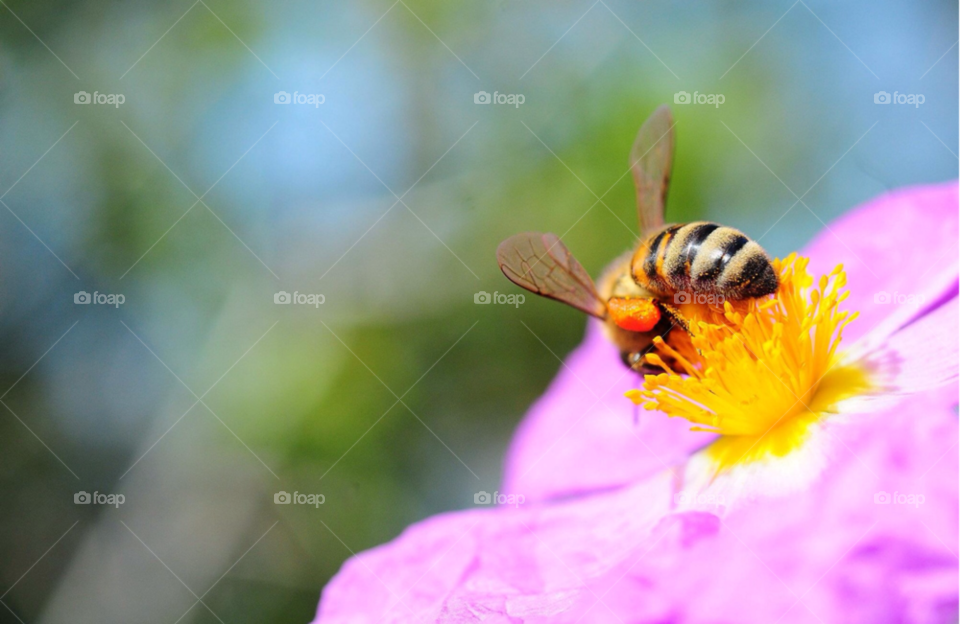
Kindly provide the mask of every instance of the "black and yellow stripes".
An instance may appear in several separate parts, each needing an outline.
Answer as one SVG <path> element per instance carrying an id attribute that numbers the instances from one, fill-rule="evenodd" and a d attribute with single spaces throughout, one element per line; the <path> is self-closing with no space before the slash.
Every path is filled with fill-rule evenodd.
<path id="1" fill-rule="evenodd" d="M 646 276 L 652 280 L 662 276 L 661 272 L 665 261 L 667 251 L 676 232 L 684 227 L 683 225 L 674 225 L 665 229 L 655 236 L 650 242 L 645 255 L 643 265 L 643 270 Z"/>
<path id="2" fill-rule="evenodd" d="M 721 226 L 715 223 L 697 222 L 684 227 L 683 231 L 676 241 L 679 251 L 675 261 L 668 266 L 668 273 L 671 280 L 681 280 L 688 275 L 691 266 L 701 247 L 708 237 Z"/>
<path id="3" fill-rule="evenodd" d="M 761 248 L 736 229 L 709 222 L 694 222 L 666 227 L 639 246 L 633 261 L 633 276 L 639 284 L 660 297 L 668 296 L 680 291 L 719 294 L 731 299 L 740 299 L 771 294 L 777 288 L 777 280 L 769 261 Z"/>

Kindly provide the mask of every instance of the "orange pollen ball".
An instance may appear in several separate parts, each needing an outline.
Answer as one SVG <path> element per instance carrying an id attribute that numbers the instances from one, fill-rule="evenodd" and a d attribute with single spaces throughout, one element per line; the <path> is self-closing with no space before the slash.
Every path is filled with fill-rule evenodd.
<path id="1" fill-rule="evenodd" d="M 653 300 L 646 298 L 625 298 L 615 297 L 608 300 L 607 305 L 607 310 L 610 317 L 618 327 L 628 331 L 639 332 L 646 332 L 652 330 L 661 319 L 661 312 Z"/>

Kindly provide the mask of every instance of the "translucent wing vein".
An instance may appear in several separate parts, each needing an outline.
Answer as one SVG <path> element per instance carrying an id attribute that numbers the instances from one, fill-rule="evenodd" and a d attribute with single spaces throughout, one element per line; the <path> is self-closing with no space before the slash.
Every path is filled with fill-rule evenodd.
<path id="1" fill-rule="evenodd" d="M 605 318 L 605 306 L 599 297 L 592 280 L 587 272 L 555 234 L 529 232 L 515 235 L 503 241 L 497 249 L 498 263 L 505 276 L 517 285 L 530 291 L 562 302 L 599 318 Z"/>

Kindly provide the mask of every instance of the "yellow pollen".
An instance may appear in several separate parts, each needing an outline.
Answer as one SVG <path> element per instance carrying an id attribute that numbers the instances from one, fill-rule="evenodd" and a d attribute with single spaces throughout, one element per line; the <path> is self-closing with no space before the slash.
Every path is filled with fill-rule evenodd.
<path id="1" fill-rule="evenodd" d="M 855 365 L 841 364 L 837 350 L 845 327 L 857 314 L 837 309 L 846 298 L 846 276 L 841 265 L 815 283 L 806 270 L 809 260 L 792 254 L 785 259 L 772 261 L 780 280 L 777 292 L 767 297 L 736 302 L 724 302 L 722 309 L 703 305 L 681 306 L 680 313 L 689 324 L 686 332 L 675 330 L 666 341 L 655 339 L 656 353 L 647 354 L 647 361 L 666 370 L 660 375 L 646 375 L 642 390 L 630 390 L 626 396 L 647 409 L 664 411 L 668 416 L 685 418 L 694 424 L 693 430 L 714 432 L 722 436 L 708 450 L 721 469 L 736 464 L 789 453 L 805 441 L 810 428 L 841 401 L 869 390 L 868 372 Z"/>

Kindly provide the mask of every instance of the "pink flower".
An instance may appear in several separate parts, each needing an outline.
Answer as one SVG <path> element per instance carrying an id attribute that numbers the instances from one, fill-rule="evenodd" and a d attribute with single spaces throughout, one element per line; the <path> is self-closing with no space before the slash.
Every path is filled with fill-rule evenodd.
<path id="1" fill-rule="evenodd" d="M 850 294 L 843 307 L 861 315 L 844 333 L 844 346 L 855 343 L 889 375 L 890 384 L 866 401 L 870 414 L 826 419 L 821 435 L 788 465 L 789 474 L 758 463 L 741 472 L 743 482 L 764 481 L 763 496 L 726 501 L 722 497 L 744 489 L 686 488 L 702 450 L 717 434 L 689 431 L 689 422 L 644 410 L 635 425 L 635 406 L 622 396 L 643 382 L 625 369 L 595 326 L 521 425 L 508 456 L 504 493 L 524 495 L 526 504 L 444 514 L 413 525 L 392 542 L 352 558 L 324 590 L 316 623 L 378 622 L 584 622 L 956 622 L 958 593 L 957 356 L 958 350 L 957 183 L 949 183 L 888 193 L 831 224 L 805 251 L 813 275 L 828 273 L 840 261 L 845 266 Z M 790 487 L 775 496 L 777 480 L 785 475 Z"/>

